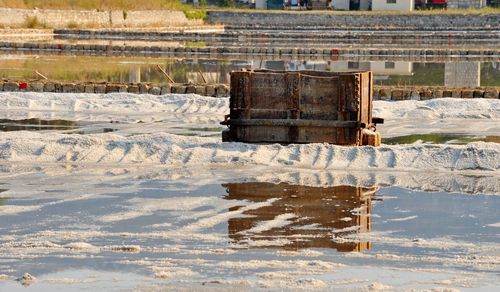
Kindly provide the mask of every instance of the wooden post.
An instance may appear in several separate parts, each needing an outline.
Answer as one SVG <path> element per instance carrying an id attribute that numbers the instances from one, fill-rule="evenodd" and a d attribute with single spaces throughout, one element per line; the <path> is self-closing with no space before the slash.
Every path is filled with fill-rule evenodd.
<path id="1" fill-rule="evenodd" d="M 168 75 L 168 73 L 159 65 L 157 65 L 157 68 L 166 76 L 169 81 L 169 82 L 174 83 L 176 82 Z"/>
<path id="2" fill-rule="evenodd" d="M 35 73 L 39 76 L 46 80 L 48 80 L 48 78 L 39 72 L 35 70 Z"/>
<path id="3" fill-rule="evenodd" d="M 205 84 L 207 84 L 208 83 L 203 74 L 201 70 L 199 69 L 198 68 L 198 72 L 202 78 Z"/>

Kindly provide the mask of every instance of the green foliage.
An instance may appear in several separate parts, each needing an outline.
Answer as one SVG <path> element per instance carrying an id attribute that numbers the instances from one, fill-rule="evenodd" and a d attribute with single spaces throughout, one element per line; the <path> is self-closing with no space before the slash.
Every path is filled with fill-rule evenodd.
<path id="1" fill-rule="evenodd" d="M 176 9 L 179 3 L 179 0 L 143 0 L 139 1 L 135 0 L 0 0 L 0 7 L 23 8 L 34 8 L 36 7 L 42 9 L 91 9 L 104 10 L 115 9 L 127 10 L 160 9 Z"/>
<path id="2" fill-rule="evenodd" d="M 444 63 L 413 63 L 413 73 L 411 76 L 399 75 L 390 76 L 389 79 L 377 82 L 377 84 L 390 85 L 406 86 L 415 85 L 438 86 L 442 86 L 444 83 Z"/>
<path id="3" fill-rule="evenodd" d="M 44 23 L 40 22 L 36 16 L 32 17 L 28 17 L 26 18 L 24 23 L 24 27 L 29 28 L 33 28 L 31 29 L 38 28 L 44 28 L 48 27 Z"/>
<path id="4" fill-rule="evenodd" d="M 68 23 L 67 28 L 73 29 L 78 28 L 78 24 L 74 21 L 70 21 L 72 22 Z"/>
<path id="5" fill-rule="evenodd" d="M 205 10 L 203 9 L 198 9 L 194 10 L 190 9 L 192 10 L 185 10 L 183 11 L 187 19 L 193 20 L 194 19 L 198 19 L 205 20 L 207 15 Z"/>
<path id="6" fill-rule="evenodd" d="M 496 70 L 493 66 L 493 62 L 489 63 L 481 63 L 481 85 L 484 86 L 500 86 L 500 68 Z"/>
<path id="7" fill-rule="evenodd" d="M 227 7 L 234 7 L 235 5 L 235 0 L 218 0 L 220 6 Z"/>
<path id="8" fill-rule="evenodd" d="M 207 47 L 208 45 L 207 43 L 203 42 L 186 42 L 185 46 L 188 47 Z"/>
<path id="9" fill-rule="evenodd" d="M 500 137 L 498 136 L 477 137 L 457 134 L 434 133 L 432 134 L 418 134 L 403 136 L 387 138 L 382 138 L 382 143 L 391 145 L 398 144 L 411 144 L 415 143 L 419 141 L 426 143 L 441 144 L 445 143 L 458 144 L 466 144 L 466 143 L 482 141 L 487 142 L 493 142 L 500 143 Z"/>

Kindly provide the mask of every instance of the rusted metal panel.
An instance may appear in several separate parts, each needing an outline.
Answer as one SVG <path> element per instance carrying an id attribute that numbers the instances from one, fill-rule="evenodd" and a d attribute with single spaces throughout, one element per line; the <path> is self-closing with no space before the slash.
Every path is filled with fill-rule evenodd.
<path id="1" fill-rule="evenodd" d="M 364 72 L 340 72 L 300 71 L 294 72 L 259 70 L 253 71 L 231 72 L 230 119 L 222 123 L 229 125 L 229 130 L 223 136 L 223 141 L 236 141 L 258 143 L 303 143 L 324 142 L 342 145 L 363 145 L 363 141 L 377 141 L 381 139 L 364 139 L 363 136 L 367 129 L 373 129 L 371 113 L 372 109 L 372 73 L 368 71 Z"/>

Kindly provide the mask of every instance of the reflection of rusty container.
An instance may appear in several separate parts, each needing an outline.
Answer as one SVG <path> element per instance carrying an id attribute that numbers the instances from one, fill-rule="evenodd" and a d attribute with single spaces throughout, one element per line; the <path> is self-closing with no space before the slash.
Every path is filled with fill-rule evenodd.
<path id="1" fill-rule="evenodd" d="M 224 185 L 228 194 L 224 199 L 233 200 L 239 200 L 252 203 L 263 202 L 274 199 L 272 203 L 264 205 L 258 208 L 245 210 L 242 217 L 228 219 L 228 226 L 229 238 L 236 242 L 248 242 L 260 247 L 280 247 L 284 249 L 323 248 L 333 248 L 343 252 L 370 250 L 370 242 L 344 238 L 371 231 L 371 202 L 375 197 L 376 188 L 367 188 L 348 186 L 322 187 L 314 187 L 298 185 L 263 183 L 230 183 Z M 266 226 L 266 223 L 288 214 L 290 216 L 286 224 L 276 226 L 269 224 L 273 228 L 254 229 L 259 226 Z M 242 207 L 231 207 L 229 211 L 236 211 Z"/>
<path id="2" fill-rule="evenodd" d="M 279 71 L 244 71 L 231 73 L 230 113 L 222 124 L 228 125 L 229 129 L 223 132 L 223 141 L 234 141 L 260 143 L 329 143 L 341 145 L 367 145 L 378 146 L 380 142 L 380 135 L 375 130 L 374 122 L 382 122 L 381 118 L 376 120 L 372 118 L 372 72 L 344 72 L 340 73 L 312 71 L 285 72 Z"/>

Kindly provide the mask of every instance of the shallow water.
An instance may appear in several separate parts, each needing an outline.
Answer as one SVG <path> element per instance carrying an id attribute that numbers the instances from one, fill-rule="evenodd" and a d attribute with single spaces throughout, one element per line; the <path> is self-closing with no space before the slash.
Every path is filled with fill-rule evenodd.
<path id="1" fill-rule="evenodd" d="M 1 181 L 6 183 L 0 215 L 0 271 L 6 279 L 0 282 L 0 290 L 19 290 L 23 287 L 13 279 L 27 272 L 38 278 L 29 288 L 40 290 L 64 287 L 65 291 L 96 287 L 114 290 L 182 285 L 199 289 L 204 286 L 226 289 L 240 285 L 246 289 L 323 288 L 334 284 L 339 290 L 367 288 L 371 285 L 387 285 L 399 290 L 413 288 L 431 288 L 486 289 L 498 286 L 499 257 L 498 214 L 500 193 L 485 195 L 478 191 L 469 194 L 439 190 L 431 192 L 416 188 L 401 187 L 396 174 L 390 183 L 375 183 L 371 186 L 324 184 L 320 176 L 301 183 L 291 182 L 308 174 L 275 169 L 272 173 L 252 170 L 177 169 L 157 167 L 88 167 L 54 166 L 26 167 L 2 165 Z M 344 175 L 360 178 L 373 174 L 348 173 Z"/>
<path id="2" fill-rule="evenodd" d="M 153 132 L 162 131 L 169 133 L 185 136 L 212 137 L 221 137 L 221 133 L 226 127 L 218 125 L 216 117 L 210 124 L 194 126 L 190 123 L 176 123 L 174 119 L 166 119 L 149 122 L 140 121 L 136 122 L 120 123 L 112 120 L 108 122 L 83 122 L 67 120 L 47 120 L 32 118 L 28 119 L 13 120 L 9 119 L 0 119 L 0 131 L 6 132 L 15 131 L 55 131 L 68 134 L 78 134 L 82 135 L 89 134 L 115 132 L 122 134 L 129 135 L 143 134 L 149 131 Z M 489 142 L 500 143 L 500 136 L 489 135 L 485 136 L 469 134 L 445 133 L 432 133 L 428 134 L 417 134 L 382 138 L 382 143 L 389 145 L 421 143 L 425 143 L 438 144 L 442 143 L 463 145 L 471 142 Z"/>
<path id="3" fill-rule="evenodd" d="M 326 145 L 245 145 L 237 143 L 219 143 L 219 139 L 198 137 L 219 134 L 219 123 L 227 109 L 227 99 L 202 97 L 193 95 L 70 94 L 2 93 L 3 118 L 13 120 L 60 120 L 77 125 L 79 129 L 1 133 L 0 160 L 0 236 L 0 291 L 26 290 L 16 279 L 28 272 L 37 278 L 28 288 L 35 291 L 122 290 L 265 290 L 314 289 L 348 290 L 389 289 L 397 290 L 428 289 L 493 290 L 500 285 L 498 277 L 500 261 L 499 236 L 500 179 L 498 173 L 498 145 L 493 143 L 474 143 L 467 146 L 438 145 L 384 146 L 377 148 L 337 148 Z M 377 112 L 392 119 L 379 128 L 387 137 L 459 128 L 467 135 L 497 133 L 498 103 L 493 100 L 445 100 L 376 103 Z M 80 131 L 91 133 L 108 127 L 118 130 L 115 134 L 63 135 Z M 182 137 L 171 133 L 199 136 Z"/>
<path id="4" fill-rule="evenodd" d="M 51 130 L 66 133 L 84 134 L 113 132 L 117 130 L 106 126 L 109 123 L 101 123 L 100 125 L 96 122 L 92 123 L 88 122 L 80 122 L 68 120 L 62 120 L 58 119 L 54 120 L 46 120 L 35 118 L 28 119 L 22 119 L 18 120 L 6 119 L 0 119 L 0 132 L 23 131 L 47 131 Z"/>
<path id="5" fill-rule="evenodd" d="M 249 56 L 246 60 L 233 57 L 228 59 L 206 58 L 163 58 L 92 56 L 68 56 L 46 55 L 40 56 L 36 55 L 0 55 L 0 78 L 27 80 L 39 78 L 34 72 L 38 71 L 51 79 L 58 80 L 75 81 L 144 82 L 164 83 L 166 80 L 163 74 L 156 68 L 159 63 L 176 82 L 183 83 L 191 82 L 199 84 L 204 82 L 198 71 L 202 71 L 206 80 L 210 83 L 222 83 L 229 84 L 229 72 L 244 69 L 303 70 L 343 71 L 362 70 L 370 70 L 374 72 L 374 83 L 378 85 L 437 86 L 459 87 L 494 86 L 500 86 L 500 62 L 471 62 L 464 59 L 459 59 L 452 61 L 417 62 L 401 60 L 382 59 L 375 61 L 367 59 L 358 59 L 304 60 L 298 59 L 266 60 Z"/>
<path id="6" fill-rule="evenodd" d="M 424 143 L 429 143 L 438 144 L 442 143 L 449 144 L 466 144 L 472 142 L 479 142 L 477 141 L 500 143 L 500 136 L 488 135 L 490 136 L 479 136 L 471 134 L 444 133 L 431 133 L 429 134 L 418 134 L 401 136 L 397 136 L 386 138 L 382 138 L 382 143 L 390 145 L 401 144 Z"/>

